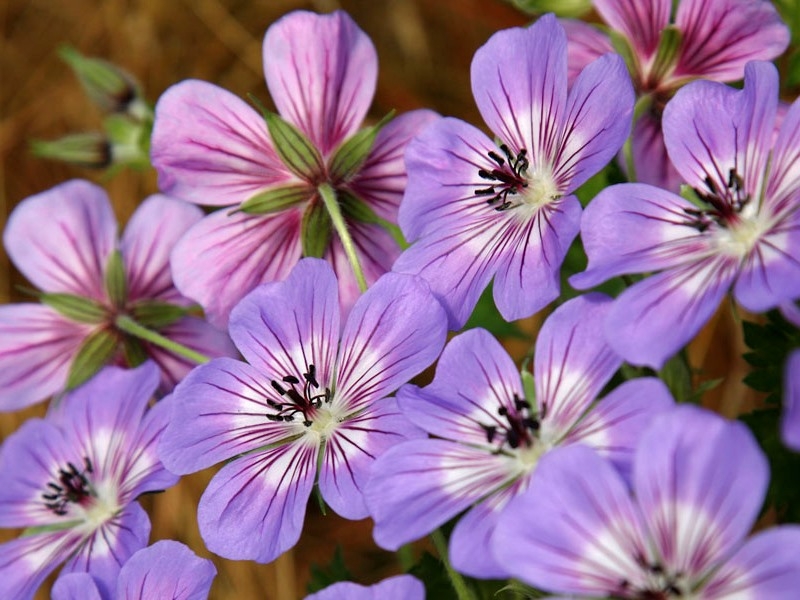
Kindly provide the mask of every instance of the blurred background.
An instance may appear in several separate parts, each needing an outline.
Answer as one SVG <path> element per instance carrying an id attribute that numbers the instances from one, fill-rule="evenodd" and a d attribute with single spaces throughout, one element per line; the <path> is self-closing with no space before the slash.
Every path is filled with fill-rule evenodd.
<path id="1" fill-rule="evenodd" d="M 264 32 L 273 21 L 289 11 L 300 8 L 326 12 L 340 8 L 347 10 L 374 41 L 380 61 L 379 79 L 371 116 L 377 119 L 389 112 L 425 107 L 483 126 L 470 93 L 469 66 L 473 53 L 496 30 L 526 23 L 529 18 L 501 0 L 322 0 L 307 2 L 292 0 L 251 1 L 245 0 L 5 0 L 0 5 L 0 227 L 4 227 L 10 211 L 22 199 L 71 178 L 89 178 L 106 187 L 123 224 L 141 199 L 157 190 L 155 172 L 124 170 L 110 178 L 103 173 L 37 158 L 28 149 L 32 139 L 54 139 L 73 132 L 100 130 L 101 111 L 90 104 L 72 73 L 58 56 L 57 49 L 68 44 L 88 56 L 102 57 L 124 67 L 141 82 L 146 98 L 153 103 L 167 87 L 188 77 L 211 81 L 244 98 L 250 92 L 272 108 L 263 78 L 261 45 Z M 352 523 L 331 514 L 323 517 L 312 501 L 302 539 L 294 550 L 269 565 L 214 559 L 219 573 L 210 596 L 215 599 L 290 600 L 304 596 L 313 565 L 329 565 L 338 544 L 349 569 L 360 583 L 372 583 L 399 570 L 393 555 L 378 550 L 371 540 L 370 521 Z M 738 357 L 742 346 L 737 327 L 732 327 L 729 306 L 725 306 L 690 348 L 691 363 L 699 367 L 702 379 L 725 377 L 706 401 L 727 414 L 734 415 L 751 400 L 740 382 L 743 365 Z M 212 472 L 183 479 L 177 487 L 143 501 L 153 520 L 152 541 L 166 537 L 181 540 L 202 556 L 211 557 L 198 534 L 195 518 L 197 500 Z M 14 286 L 25 283 L 0 248 L 0 303 L 24 299 Z M 0 416 L 0 440 L 8 436 L 26 418 L 44 413 L 42 406 Z M 508 342 L 517 357 L 524 355 L 531 341 Z M 521 326 L 532 333 L 541 319 L 533 318 Z M 13 538 L 17 532 L 0 531 L 0 542 Z M 50 597 L 46 588 L 36 598 Z"/>

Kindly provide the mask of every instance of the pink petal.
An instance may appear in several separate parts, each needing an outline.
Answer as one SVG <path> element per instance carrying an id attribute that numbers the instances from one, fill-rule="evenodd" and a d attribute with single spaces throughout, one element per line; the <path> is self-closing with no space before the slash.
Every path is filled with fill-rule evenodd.
<path id="1" fill-rule="evenodd" d="M 638 54 L 639 60 L 644 63 L 648 62 L 655 53 L 661 36 L 661 32 L 669 23 L 672 4 L 670 0 L 596 0 L 595 6 L 605 22 L 613 28 L 623 33 Z"/>
<path id="2" fill-rule="evenodd" d="M 568 78 L 571 86 L 580 72 L 590 63 L 606 53 L 613 52 L 609 37 L 594 26 L 576 19 L 558 19 L 564 29 L 567 36 L 567 46 Z"/>

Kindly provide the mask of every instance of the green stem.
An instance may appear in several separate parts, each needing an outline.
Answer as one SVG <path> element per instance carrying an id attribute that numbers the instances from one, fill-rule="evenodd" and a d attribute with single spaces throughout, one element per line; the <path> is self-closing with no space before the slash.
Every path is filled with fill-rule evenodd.
<path id="1" fill-rule="evenodd" d="M 360 290 L 362 293 L 366 291 L 368 286 L 360 263 L 356 251 L 355 246 L 343 216 L 333 188 L 327 183 L 322 183 L 318 189 L 336 231 L 343 246 L 349 262 L 354 273 Z"/>
<path id="2" fill-rule="evenodd" d="M 436 529 L 430 535 L 436 549 L 444 565 L 451 583 L 459 600 L 475 600 L 475 598 L 461 574 L 457 572 L 453 569 L 448 556 L 447 541 L 444 535 L 440 529 Z"/>
<path id="3" fill-rule="evenodd" d="M 175 342 L 156 332 L 141 325 L 126 315 L 119 315 L 115 321 L 115 325 L 119 330 L 146 341 L 161 347 L 177 355 L 192 361 L 198 364 L 209 362 L 210 358 L 207 356 Z"/>

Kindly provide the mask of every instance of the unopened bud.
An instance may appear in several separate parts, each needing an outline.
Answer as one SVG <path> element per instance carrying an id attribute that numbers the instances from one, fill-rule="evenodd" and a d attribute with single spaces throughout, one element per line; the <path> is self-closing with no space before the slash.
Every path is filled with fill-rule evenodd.
<path id="1" fill-rule="evenodd" d="M 42 158 L 52 159 L 80 166 L 92 168 L 106 168 L 112 163 L 112 155 L 111 146 L 108 139 L 102 134 L 88 132 L 68 135 L 59 139 L 50 141 L 33 141 L 31 146 L 34 154 Z"/>
<path id="2" fill-rule="evenodd" d="M 84 90 L 91 100 L 104 111 L 110 113 L 127 113 L 137 116 L 143 103 L 138 82 L 129 74 L 119 67 L 105 60 L 96 58 L 86 57 L 72 47 L 65 47 L 60 50 L 59 54 L 72 69 Z"/>

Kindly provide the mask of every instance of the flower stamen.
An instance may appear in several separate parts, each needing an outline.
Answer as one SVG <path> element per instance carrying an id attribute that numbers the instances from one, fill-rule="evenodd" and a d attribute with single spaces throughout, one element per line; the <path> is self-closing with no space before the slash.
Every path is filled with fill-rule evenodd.
<path id="1" fill-rule="evenodd" d="M 509 195 L 519 195 L 524 188 L 528 187 L 527 172 L 529 165 L 527 157 L 527 150 L 523 148 L 514 156 L 507 145 L 501 143 L 500 148 L 505 155 L 505 159 L 493 151 L 488 152 L 487 156 L 499 166 L 490 170 L 479 169 L 478 174 L 481 178 L 494 183 L 485 188 L 476 189 L 474 193 L 478 196 L 491 196 L 486 200 L 487 204 L 492 205 L 499 201 L 501 202 L 493 208 L 497 211 L 505 211 L 520 205 L 520 202 L 513 203 L 507 199 Z"/>
<path id="2" fill-rule="evenodd" d="M 323 393 L 314 393 L 321 387 L 316 377 L 316 365 L 310 364 L 307 372 L 303 374 L 304 383 L 301 392 L 295 387 L 301 383 L 299 378 L 290 374 L 283 377 L 280 382 L 271 379 L 271 385 L 281 398 L 288 398 L 291 402 L 278 402 L 269 398 L 264 399 L 268 406 L 275 410 L 277 414 L 266 414 L 268 420 L 278 422 L 291 422 L 295 420 L 295 416 L 299 413 L 303 415 L 303 424 L 307 427 L 312 426 L 312 419 L 317 409 L 331 402 L 331 390 L 326 386 Z"/>
<path id="3" fill-rule="evenodd" d="M 81 471 L 71 462 L 67 462 L 67 469 L 59 469 L 57 483 L 51 482 L 46 483 L 48 490 L 41 495 L 45 502 L 45 506 L 57 515 L 62 516 L 67 513 L 67 505 L 71 503 L 85 506 L 90 498 L 97 497 L 86 475 L 93 473 L 93 465 L 88 457 L 84 457 L 85 470 Z"/>

